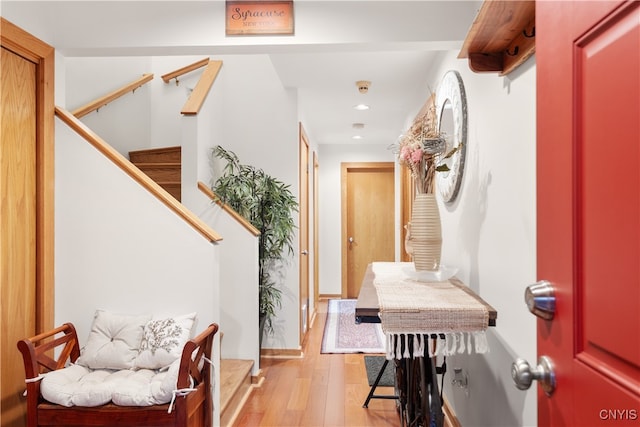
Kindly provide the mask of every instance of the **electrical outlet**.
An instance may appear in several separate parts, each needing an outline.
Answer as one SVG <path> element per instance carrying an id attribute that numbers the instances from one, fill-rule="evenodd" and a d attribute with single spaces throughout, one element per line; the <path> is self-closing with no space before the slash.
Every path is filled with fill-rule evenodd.
<path id="1" fill-rule="evenodd" d="M 452 385 L 456 387 L 462 388 L 466 390 L 468 387 L 468 374 L 461 368 L 454 368 L 454 376 L 452 380 Z"/>

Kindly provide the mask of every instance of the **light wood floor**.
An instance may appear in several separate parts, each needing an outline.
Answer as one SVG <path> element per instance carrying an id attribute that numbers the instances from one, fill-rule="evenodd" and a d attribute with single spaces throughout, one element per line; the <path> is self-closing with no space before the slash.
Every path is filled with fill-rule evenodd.
<path id="1" fill-rule="evenodd" d="M 326 317 L 327 301 L 320 301 L 315 322 L 308 333 L 307 341 L 303 347 L 304 357 L 293 359 L 262 358 L 261 365 L 265 378 L 262 386 L 254 390 L 233 424 L 234 427 L 246 427 L 264 426 L 275 427 L 294 426 L 298 427 L 309 426 L 351 426 L 356 427 L 399 426 L 400 422 L 394 400 L 386 399 L 372 399 L 367 410 L 362 405 L 369 391 L 364 362 L 364 354 L 320 354 L 321 344 Z M 392 394 L 394 389 L 390 387 L 378 387 L 375 394 Z"/>

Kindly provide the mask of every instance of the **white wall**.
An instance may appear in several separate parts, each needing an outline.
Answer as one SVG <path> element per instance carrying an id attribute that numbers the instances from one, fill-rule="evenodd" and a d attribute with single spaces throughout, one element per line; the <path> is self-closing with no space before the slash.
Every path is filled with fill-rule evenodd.
<path id="1" fill-rule="evenodd" d="M 199 311 L 200 328 L 216 320 L 217 305 L 213 299 L 217 292 L 218 278 L 216 269 L 218 248 L 174 213 L 65 125 L 56 121 L 56 321 L 78 320 L 78 332 L 81 337 L 87 336 L 93 313 L 97 307 L 162 314 L 179 314 L 184 311 Z M 197 282 L 206 277 L 207 283 Z"/>
<path id="2" fill-rule="evenodd" d="M 65 62 L 65 83 L 67 88 L 65 108 L 73 111 L 132 82 L 144 74 L 152 72 L 150 58 L 129 57 L 81 58 L 66 57 Z M 150 105 L 152 86 L 163 82 L 158 76 L 154 80 L 99 109 L 82 117 L 81 121 L 99 135 L 108 140 L 109 144 L 126 157 L 130 150 L 150 147 L 151 143 L 149 129 L 151 124 Z"/>
<path id="3" fill-rule="evenodd" d="M 490 354 L 457 356 L 448 359 L 449 376 L 445 384 L 445 394 L 454 407 L 463 426 L 533 426 L 537 424 L 535 386 L 526 392 L 515 389 L 510 374 L 511 363 L 519 356 L 531 361 L 536 361 L 536 318 L 529 313 L 523 299 L 525 287 L 536 281 L 536 114 L 536 64 L 532 58 L 505 78 L 493 73 L 477 74 L 470 71 L 465 60 L 456 59 L 457 51 L 442 55 L 439 66 L 433 71 L 434 88 L 448 69 L 460 71 L 465 86 L 468 106 L 468 133 L 467 160 L 459 199 L 451 206 L 440 205 L 443 227 L 443 264 L 459 267 L 458 276 L 498 311 L 497 327 L 489 330 Z M 469 376 L 469 389 L 451 388 L 450 383 L 454 367 L 461 367 Z"/>

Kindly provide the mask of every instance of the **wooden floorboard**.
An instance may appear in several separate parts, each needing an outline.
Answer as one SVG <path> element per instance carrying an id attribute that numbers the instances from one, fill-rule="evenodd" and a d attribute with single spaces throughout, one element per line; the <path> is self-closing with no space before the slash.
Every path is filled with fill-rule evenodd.
<path id="1" fill-rule="evenodd" d="M 287 359 L 277 358 L 262 358 L 261 365 L 265 379 L 260 387 L 255 388 L 234 422 L 232 427 L 244 427 L 329 426 L 333 427 L 348 426 L 358 427 L 399 426 L 400 422 L 394 400 L 382 399 L 372 399 L 368 408 L 361 407 L 369 391 L 363 354 L 320 354 L 321 344 L 326 316 L 327 301 L 323 300 L 319 303 L 317 319 L 309 331 L 309 336 L 303 348 L 304 357 Z M 390 387 L 378 387 L 376 394 L 392 394 L 394 390 Z"/>

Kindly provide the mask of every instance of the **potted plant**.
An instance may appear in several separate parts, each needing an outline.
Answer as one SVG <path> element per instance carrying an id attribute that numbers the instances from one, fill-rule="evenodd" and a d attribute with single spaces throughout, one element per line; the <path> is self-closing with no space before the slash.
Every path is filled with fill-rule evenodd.
<path id="1" fill-rule="evenodd" d="M 298 211 L 298 204 L 288 185 L 269 175 L 262 170 L 249 165 L 241 164 L 236 154 L 217 145 L 213 150 L 213 155 L 226 163 L 219 177 L 213 182 L 212 190 L 221 201 L 231 207 L 260 231 L 259 242 L 259 297 L 260 343 L 262 339 L 263 329 L 273 334 L 273 321 L 276 309 L 280 308 L 282 293 L 275 278 L 286 264 L 287 258 L 293 254 L 293 239 L 295 228 L 293 213 Z"/>

